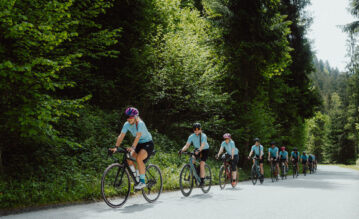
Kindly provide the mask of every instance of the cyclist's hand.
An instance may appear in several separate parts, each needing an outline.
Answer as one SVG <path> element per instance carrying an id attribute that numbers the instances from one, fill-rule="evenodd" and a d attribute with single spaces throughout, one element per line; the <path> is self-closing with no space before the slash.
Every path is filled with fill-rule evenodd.
<path id="1" fill-rule="evenodd" d="M 248 159 L 250 159 L 250 156 L 248 156 Z"/>
<path id="2" fill-rule="evenodd" d="M 195 152 L 195 155 L 198 155 L 199 153 L 199 151 L 197 149 Z"/>
<path id="3" fill-rule="evenodd" d="M 117 150 L 116 146 L 115 148 L 109 148 L 109 152 L 110 151 L 113 153 L 115 153 Z"/>
<path id="4" fill-rule="evenodd" d="M 216 154 L 215 157 L 216 160 L 220 159 L 219 158 L 218 154 Z"/>
<path id="5" fill-rule="evenodd" d="M 129 147 L 125 149 L 129 152 L 131 152 L 135 150 L 131 147 Z"/>
<path id="6" fill-rule="evenodd" d="M 181 155 L 183 151 L 182 150 L 181 148 L 178 152 L 178 155 Z"/>

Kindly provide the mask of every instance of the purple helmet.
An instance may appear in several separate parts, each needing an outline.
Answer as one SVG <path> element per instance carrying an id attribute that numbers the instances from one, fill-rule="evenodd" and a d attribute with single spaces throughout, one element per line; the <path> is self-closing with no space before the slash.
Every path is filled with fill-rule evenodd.
<path id="1" fill-rule="evenodd" d="M 231 139 L 231 135 L 229 133 L 225 133 L 223 136 L 224 139 Z"/>
<path id="2" fill-rule="evenodd" d="M 130 107 L 126 109 L 125 114 L 130 117 L 134 116 L 138 116 L 139 115 L 139 111 L 135 108 L 134 107 Z"/>

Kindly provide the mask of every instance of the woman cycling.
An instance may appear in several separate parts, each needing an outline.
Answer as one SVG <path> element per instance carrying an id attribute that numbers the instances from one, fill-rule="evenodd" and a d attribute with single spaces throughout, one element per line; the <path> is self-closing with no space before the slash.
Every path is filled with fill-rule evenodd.
<path id="1" fill-rule="evenodd" d="M 195 152 L 194 163 L 196 158 L 200 158 L 200 175 L 201 181 L 200 186 L 204 186 L 205 170 L 205 163 L 208 157 L 209 149 L 209 145 L 207 141 L 207 137 L 206 134 L 202 133 L 201 127 L 201 123 L 195 123 L 194 122 L 193 127 L 194 134 L 191 134 L 188 139 L 186 145 L 178 152 L 181 153 L 187 150 L 191 144 L 191 142 L 194 146 L 195 148 Z"/>
<path id="2" fill-rule="evenodd" d="M 139 112 L 135 107 L 130 107 L 125 110 L 125 115 L 128 116 L 127 121 L 123 126 L 121 133 L 118 137 L 116 144 L 116 148 L 111 148 L 110 150 L 115 153 L 117 149 L 121 144 L 128 130 L 135 138 L 133 142 L 131 147 L 126 150 L 132 154 L 130 155 L 136 159 L 140 175 L 140 181 L 134 188 L 139 190 L 146 187 L 145 180 L 145 166 L 144 161 L 146 161 L 152 153 L 154 149 L 154 145 L 152 141 L 152 135 L 149 133 L 145 124 L 139 117 Z M 128 163 L 132 171 L 135 172 L 134 163 L 128 159 Z"/>
<path id="3" fill-rule="evenodd" d="M 238 163 L 239 158 L 238 154 L 238 150 L 235 146 L 235 144 L 233 140 L 231 139 L 231 135 L 228 133 L 227 133 L 223 135 L 224 140 L 221 144 L 220 150 L 219 151 L 216 157 L 218 159 L 222 153 L 224 148 L 226 150 L 227 154 L 231 156 L 231 160 L 232 178 L 232 186 L 235 186 L 236 184 L 237 165 Z"/>

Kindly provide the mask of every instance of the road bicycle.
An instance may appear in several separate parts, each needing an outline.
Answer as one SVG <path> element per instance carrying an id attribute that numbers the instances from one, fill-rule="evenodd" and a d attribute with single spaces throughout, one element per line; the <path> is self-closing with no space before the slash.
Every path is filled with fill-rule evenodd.
<path id="1" fill-rule="evenodd" d="M 287 178 L 287 169 L 284 161 L 280 161 L 281 173 L 281 179 L 283 180 Z"/>
<path id="2" fill-rule="evenodd" d="M 223 163 L 220 168 L 219 173 L 219 180 L 220 188 L 223 189 L 225 188 L 226 184 L 231 183 L 233 188 L 235 188 L 238 182 L 239 176 L 238 177 L 238 172 L 236 169 L 236 180 L 235 184 L 232 184 L 232 174 L 231 161 L 232 163 L 231 155 L 227 154 L 223 154 L 221 158 L 221 159 L 223 162 Z"/>
<path id="3" fill-rule="evenodd" d="M 309 162 L 309 172 L 310 174 L 314 173 L 313 166 L 313 161 L 311 162 Z"/>
<path id="4" fill-rule="evenodd" d="M 271 161 L 270 159 L 271 171 L 271 176 L 272 182 L 277 181 L 278 181 L 278 174 L 276 163 L 277 165 L 276 159 L 272 159 Z"/>
<path id="5" fill-rule="evenodd" d="M 208 193 L 211 187 L 212 181 L 212 176 L 210 167 L 206 164 L 205 165 L 205 176 L 203 186 L 200 186 L 201 180 L 200 176 L 199 175 L 200 170 L 199 163 L 198 161 L 194 162 L 193 163 L 194 160 L 195 152 L 181 152 L 181 154 L 184 154 L 190 156 L 189 161 L 188 163 L 184 165 L 180 173 L 179 183 L 182 194 L 186 197 L 190 195 L 193 189 L 194 183 L 198 186 L 196 187 L 201 187 L 201 188 L 204 193 Z"/>
<path id="6" fill-rule="evenodd" d="M 297 167 L 298 161 L 294 161 L 293 159 L 292 164 L 292 166 L 293 178 L 297 178 L 298 176 L 298 171 Z"/>
<path id="7" fill-rule="evenodd" d="M 260 178 L 260 183 L 262 184 L 264 180 L 264 179 L 259 177 L 261 177 L 260 169 L 259 158 L 255 157 L 251 158 L 254 159 L 255 162 L 254 163 L 252 166 L 251 171 L 251 180 L 254 186 L 257 182 L 258 178 Z"/>
<path id="8" fill-rule="evenodd" d="M 303 164 L 303 175 L 306 176 L 307 168 L 307 164 Z"/>
<path id="9" fill-rule="evenodd" d="M 131 178 L 135 187 L 140 181 L 136 177 L 134 172 L 132 172 L 127 162 L 129 160 L 136 161 L 125 148 L 119 147 L 115 153 L 119 153 L 123 154 L 122 160 L 115 157 L 113 152 L 109 150 L 107 155 L 112 158 L 114 162 L 106 168 L 103 174 L 101 182 L 101 193 L 104 200 L 107 205 L 113 208 L 118 208 L 125 204 L 127 200 L 131 190 Z M 150 203 L 156 201 L 159 197 L 161 193 L 163 188 L 163 184 L 161 172 L 159 167 L 153 164 L 146 164 L 146 170 L 145 177 L 146 187 L 142 189 L 142 193 L 145 199 Z M 157 152 L 153 151 L 144 162 L 147 163 L 150 157 L 154 155 Z M 134 191 L 140 191 L 136 190 L 133 188 Z"/>

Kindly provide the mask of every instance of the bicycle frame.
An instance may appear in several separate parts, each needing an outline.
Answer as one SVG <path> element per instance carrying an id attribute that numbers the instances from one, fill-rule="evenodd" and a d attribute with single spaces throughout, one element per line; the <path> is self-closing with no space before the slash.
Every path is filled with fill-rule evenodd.
<path id="1" fill-rule="evenodd" d="M 196 169 L 193 163 L 193 155 L 191 155 L 189 160 L 189 164 L 191 168 L 191 170 L 193 174 L 193 175 L 195 178 L 197 182 L 201 182 L 200 176 L 198 176 Z"/>
<path id="2" fill-rule="evenodd" d="M 117 163 L 121 164 L 122 168 L 123 166 L 124 168 L 119 169 L 116 175 L 116 177 L 114 183 L 118 181 L 117 180 L 121 170 L 122 170 L 121 176 L 120 178 L 120 182 L 122 181 L 123 175 L 126 168 L 132 180 L 137 184 L 138 182 L 132 171 L 129 166 L 127 160 L 128 160 L 136 162 L 136 160 L 132 157 L 131 157 L 129 152 L 125 151 L 127 150 L 123 148 L 118 148 L 118 151 L 114 153 L 123 153 L 123 157 L 121 163 L 119 159 L 112 156 L 114 154 L 111 152 L 109 152 L 109 154 L 115 163 Z"/>

